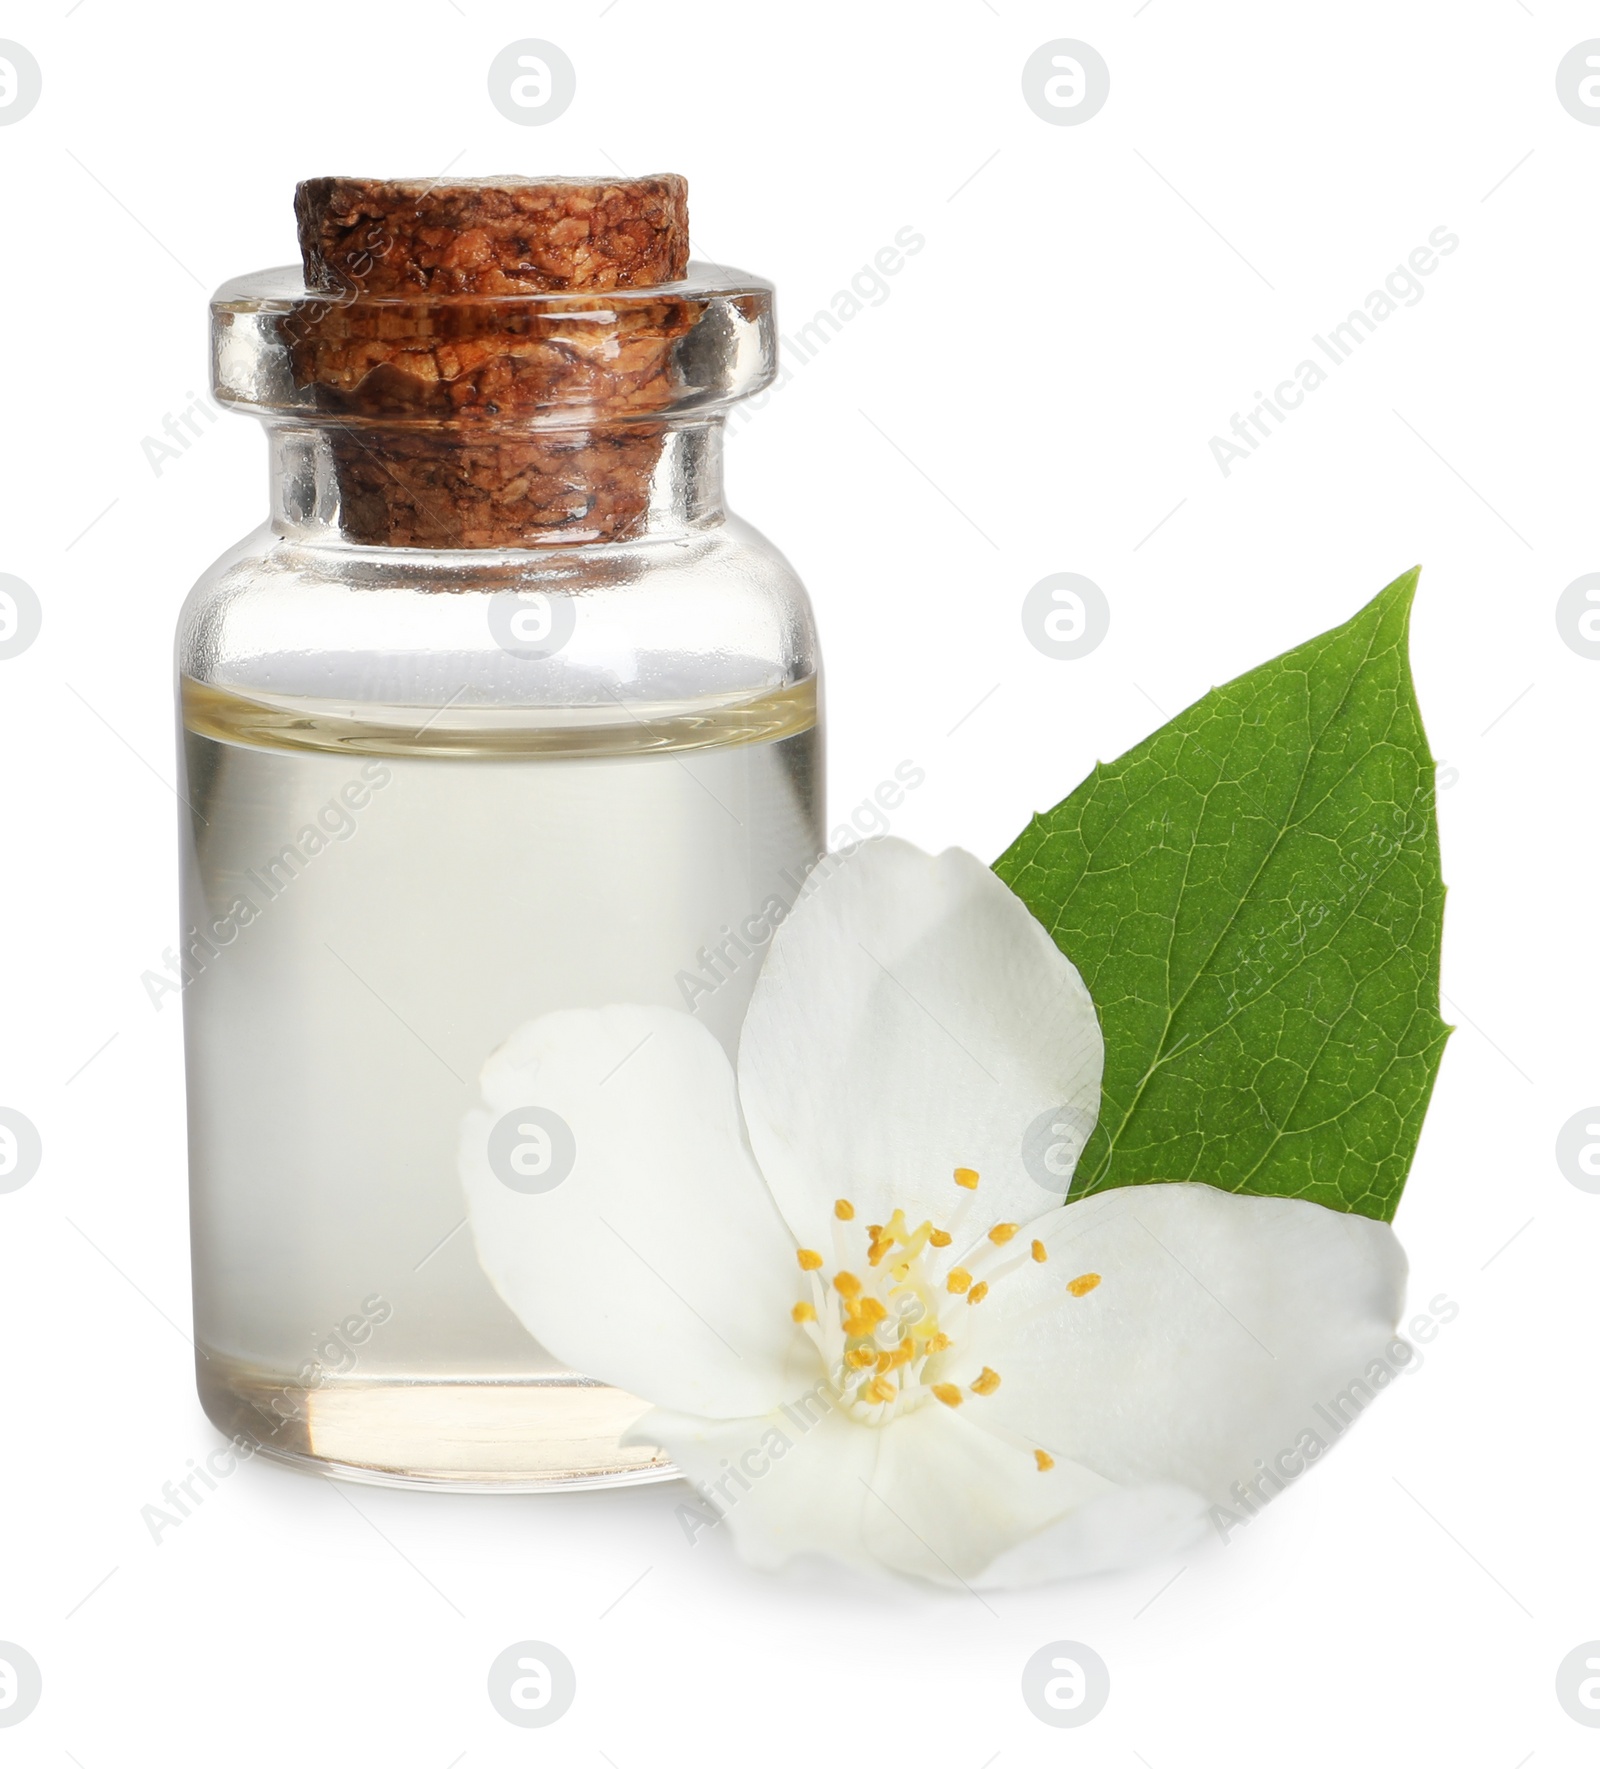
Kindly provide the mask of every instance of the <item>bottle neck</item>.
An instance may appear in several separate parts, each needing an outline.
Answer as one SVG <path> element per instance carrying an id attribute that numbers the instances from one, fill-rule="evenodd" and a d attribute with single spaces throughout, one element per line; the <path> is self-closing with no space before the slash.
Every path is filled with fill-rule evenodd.
<path id="1" fill-rule="evenodd" d="M 271 424 L 271 521 L 276 532 L 305 544 L 440 550 L 517 550 L 547 547 L 601 546 L 712 525 L 725 515 L 722 466 L 724 419 L 720 413 L 690 421 L 619 423 L 549 429 L 520 426 L 356 423 Z"/>

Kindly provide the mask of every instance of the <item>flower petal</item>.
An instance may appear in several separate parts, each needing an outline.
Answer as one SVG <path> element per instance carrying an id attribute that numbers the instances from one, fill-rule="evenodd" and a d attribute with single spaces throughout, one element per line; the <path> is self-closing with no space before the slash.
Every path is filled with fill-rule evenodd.
<path id="1" fill-rule="evenodd" d="M 1036 1467 L 1032 1432 L 1015 1442 L 991 1434 L 984 1419 L 967 1416 L 985 1404 L 981 1399 L 957 1410 L 934 1403 L 904 1415 L 881 1430 L 883 1442 L 871 1486 L 873 1503 L 863 1515 L 865 1537 L 876 1559 L 890 1568 L 944 1585 L 969 1584 L 1002 1556 L 1061 1517 L 1116 1491 L 1111 1481 L 1063 1457 L 1045 1472 Z"/>
<path id="2" fill-rule="evenodd" d="M 1071 1462 L 1039 1469 L 1029 1444 L 990 1434 L 980 1416 L 929 1404 L 879 1429 L 850 1419 L 817 1387 L 757 1419 L 706 1419 L 656 1408 L 633 1426 L 627 1441 L 661 1445 L 732 1534 L 741 1557 L 768 1574 L 799 1555 L 819 1555 L 859 1571 L 907 1573 L 940 1585 L 992 1590 L 1142 1564 L 1183 1547 L 1205 1531 L 1205 1499 L 1176 1486 L 1121 1487 Z M 701 1535 L 697 1508 L 679 1512 L 691 1542 Z"/>
<path id="3" fill-rule="evenodd" d="M 1169 1487 L 1126 1493 L 1086 1469 L 1064 1464 L 1041 1473 L 1027 1445 L 1000 1441 L 977 1424 L 934 1404 L 879 1428 L 858 1423 L 814 1393 L 756 1419 L 712 1420 L 656 1409 L 637 1422 L 628 1440 L 661 1445 L 730 1530 L 741 1557 L 761 1570 L 775 1571 L 795 1557 L 814 1553 L 858 1570 L 911 1574 L 941 1585 L 1022 1585 L 1152 1558 L 1184 1544 L 1204 1527 L 1204 1501 Z M 694 1540 L 701 1529 L 684 1518 Z"/>
<path id="4" fill-rule="evenodd" d="M 1011 1588 L 1132 1567 L 1166 1557 L 1196 1542 L 1207 1530 L 1205 1499 L 1183 1487 L 1161 1483 L 1138 1487 L 1116 1487 L 1062 1517 L 999 1556 L 971 1581 L 976 1589 Z"/>
<path id="5" fill-rule="evenodd" d="M 656 1408 L 641 1417 L 625 1441 L 660 1445 L 722 1516 L 743 1559 L 760 1570 L 775 1571 L 795 1556 L 814 1553 L 855 1568 L 875 1566 L 863 1536 L 862 1520 L 882 1433 L 853 1422 L 836 1409 L 813 1402 L 810 1413 L 775 1410 L 761 1417 L 717 1421 Z"/>
<path id="6" fill-rule="evenodd" d="M 621 1007 L 553 1012 L 521 1028 L 486 1062 L 481 1079 L 483 1102 L 462 1123 L 460 1169 L 480 1262 L 501 1296 L 536 1339 L 572 1368 L 656 1402 L 714 1416 L 744 1416 L 773 1406 L 820 1367 L 817 1353 L 789 1317 L 791 1305 L 809 1294 L 789 1235 L 743 1142 L 731 1066 L 716 1039 L 690 1016 L 660 1007 Z M 490 1153 L 490 1133 L 509 1115 L 531 1107 L 553 1112 L 570 1128 L 576 1153 L 569 1175 L 545 1192 L 518 1190 L 498 1177 Z"/>
<path id="7" fill-rule="evenodd" d="M 1072 1165 L 1098 1110 L 1103 1046 L 1092 1002 L 1076 970 L 1016 896 L 974 856 L 954 848 L 934 858 L 897 839 L 882 839 L 822 862 L 828 873 L 809 888 L 771 943 L 744 1026 L 739 1053 L 739 1090 L 753 1150 L 785 1216 L 801 1239 L 815 1246 L 835 1197 L 849 1197 L 862 1220 L 885 1222 L 898 1205 L 911 1221 L 945 1221 L 966 1196 L 951 1177 L 958 1166 L 980 1174 L 976 1208 L 990 1220 L 1030 1217 L 1066 1189 Z M 1031 1178 L 1024 1160 L 1024 1141 L 1054 1116 L 1070 1125 L 1050 1171 Z"/>
<path id="8" fill-rule="evenodd" d="M 1337 1436 L 1341 1393 L 1364 1405 L 1407 1361 L 1391 1355 L 1404 1294 L 1407 1261 L 1389 1225 L 1298 1200 L 1244 1196 L 1197 1184 L 1149 1184 L 1100 1193 L 1036 1219 L 1017 1239 L 1041 1239 L 1049 1255 L 999 1277 L 952 1354 L 950 1380 L 965 1381 L 985 1363 L 1001 1374 L 1001 1387 L 985 1401 L 987 1418 L 1031 1434 L 1054 1456 L 1076 1459 L 1123 1486 L 1168 1482 L 1190 1489 L 1216 1504 L 1238 1504 L 1232 1484 L 1250 1481 L 1309 1429 L 1327 1443 Z M 1068 1284 L 1093 1277 L 1100 1280 L 1074 1295 Z"/>

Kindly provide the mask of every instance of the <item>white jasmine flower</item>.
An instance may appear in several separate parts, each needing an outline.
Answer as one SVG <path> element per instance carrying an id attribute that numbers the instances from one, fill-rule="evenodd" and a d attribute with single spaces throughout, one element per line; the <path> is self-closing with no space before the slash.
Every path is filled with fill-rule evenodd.
<path id="1" fill-rule="evenodd" d="M 1024 1160 L 1024 1140 L 1048 1113 L 1088 1134 L 1099 1102 L 1103 1042 L 1080 975 L 1012 892 L 969 853 L 928 856 L 895 839 L 870 842 L 808 893 L 775 936 L 755 991 L 734 1070 L 709 1031 L 685 1013 L 636 1005 L 553 1013 L 522 1028 L 489 1061 L 462 1139 L 462 1173 L 480 1260 L 501 1295 L 536 1339 L 573 1367 L 653 1402 L 633 1437 L 661 1445 L 715 1507 L 747 1560 L 770 1569 L 803 1552 L 967 1586 L 1025 1583 L 1132 1563 L 1170 1551 L 1204 1530 L 1207 1510 L 1271 1492 L 1260 1469 L 1297 1443 L 1323 1403 L 1384 1359 L 1402 1302 L 1406 1261 L 1388 1225 L 1299 1201 L 1233 1195 L 1196 1183 L 1135 1185 L 1062 1206 L 1067 1162 L 1047 1192 Z M 569 1176 L 543 1193 L 512 1189 L 494 1174 L 487 1139 L 504 1115 L 530 1106 L 556 1112 L 571 1129 L 577 1154 Z"/>

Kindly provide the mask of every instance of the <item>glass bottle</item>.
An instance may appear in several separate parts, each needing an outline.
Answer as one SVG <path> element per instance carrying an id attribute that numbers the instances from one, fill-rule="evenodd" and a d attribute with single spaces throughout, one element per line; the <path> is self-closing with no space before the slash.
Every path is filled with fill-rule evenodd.
<path id="1" fill-rule="evenodd" d="M 182 610 L 177 647 L 183 769 L 182 910 L 197 1371 L 212 1421 L 276 1456 L 360 1479 L 506 1490 L 643 1481 L 673 1472 L 658 1451 L 619 1445 L 641 1402 L 557 1365 L 514 1318 L 478 1267 L 454 1161 L 459 1128 L 485 1058 L 522 1023 L 554 1008 L 642 1001 L 693 1010 L 732 1052 L 760 954 L 760 905 L 792 899 L 823 844 L 818 662 L 808 598 L 782 555 L 724 507 L 721 462 L 725 410 L 770 383 L 776 352 L 771 287 L 742 274 L 693 263 L 682 280 L 647 288 L 469 297 L 309 290 L 297 270 L 265 272 L 225 285 L 212 304 L 216 397 L 264 422 L 271 448 L 271 518 L 203 576 Z M 469 424 L 370 374 L 308 371 L 321 339 L 352 340 L 452 333 L 617 360 L 645 338 L 657 355 L 647 386 L 547 376 L 534 399 L 480 400 Z M 537 497 L 516 478 L 532 461 Z"/>

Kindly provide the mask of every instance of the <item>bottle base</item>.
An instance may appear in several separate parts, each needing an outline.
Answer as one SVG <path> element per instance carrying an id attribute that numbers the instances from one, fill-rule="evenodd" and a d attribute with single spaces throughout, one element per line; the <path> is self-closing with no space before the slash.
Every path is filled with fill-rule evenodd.
<path id="1" fill-rule="evenodd" d="M 577 1377 L 359 1380 L 330 1379 L 315 1388 L 298 1387 L 220 1354 L 201 1352 L 197 1359 L 199 1395 L 209 1419 L 230 1437 L 242 1436 L 271 1459 L 338 1478 L 367 1484 L 471 1492 L 534 1492 L 642 1484 L 675 1478 L 678 1472 L 663 1451 L 651 1446 L 622 1446 L 621 1437 L 649 1407 L 621 1390 Z"/>

